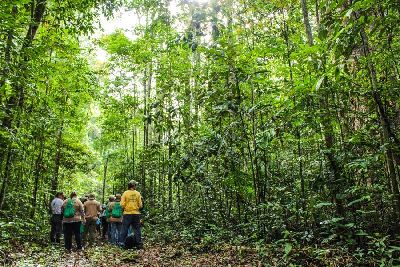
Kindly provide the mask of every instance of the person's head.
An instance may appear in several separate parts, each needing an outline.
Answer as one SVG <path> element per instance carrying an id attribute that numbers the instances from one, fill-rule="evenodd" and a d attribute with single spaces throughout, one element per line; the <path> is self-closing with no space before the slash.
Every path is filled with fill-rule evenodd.
<path id="1" fill-rule="evenodd" d="M 77 194 L 74 190 L 72 193 L 71 191 L 70 198 L 78 197 L 77 196 Z"/>
<path id="2" fill-rule="evenodd" d="M 111 195 L 109 198 L 109 202 L 113 202 L 115 200 L 115 196 Z"/>
<path id="3" fill-rule="evenodd" d="M 57 192 L 55 196 L 57 198 L 63 199 L 62 198 L 64 197 L 63 192 Z"/>
<path id="4" fill-rule="evenodd" d="M 90 200 L 94 200 L 95 198 L 95 194 L 94 193 L 90 193 L 88 196 L 89 201 Z"/>
<path id="5" fill-rule="evenodd" d="M 137 182 L 133 180 L 132 180 L 128 182 L 128 189 L 134 190 L 135 188 L 136 190 Z"/>
<path id="6" fill-rule="evenodd" d="M 116 194 L 115 197 L 115 201 L 119 202 L 120 200 L 121 202 L 121 194 Z"/>

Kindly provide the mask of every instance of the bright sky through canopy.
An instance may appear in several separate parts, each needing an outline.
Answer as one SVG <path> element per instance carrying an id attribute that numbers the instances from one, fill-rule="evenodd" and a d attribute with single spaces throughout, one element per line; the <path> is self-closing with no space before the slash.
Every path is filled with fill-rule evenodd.
<path id="1" fill-rule="evenodd" d="M 133 39 L 136 37 L 133 31 L 136 26 L 142 22 L 138 15 L 135 11 L 131 10 L 125 10 L 123 9 L 116 13 L 112 19 L 108 19 L 103 16 L 100 20 L 101 28 L 97 31 L 93 37 L 99 38 L 103 35 L 107 35 L 112 33 L 118 30 L 122 30 L 128 38 Z M 172 16 L 176 16 L 182 11 L 180 6 L 176 0 L 172 0 L 169 6 L 169 10 Z M 97 48 L 96 57 L 98 61 L 102 62 L 106 61 L 107 57 L 107 52 L 101 48 Z M 196 0 L 197 2 L 202 3 L 206 3 L 210 0 Z"/>

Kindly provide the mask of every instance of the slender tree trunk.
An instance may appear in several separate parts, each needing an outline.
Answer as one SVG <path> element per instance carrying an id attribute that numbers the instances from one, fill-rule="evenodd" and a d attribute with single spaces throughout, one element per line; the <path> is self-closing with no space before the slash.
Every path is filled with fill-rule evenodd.
<path id="1" fill-rule="evenodd" d="M 33 218 L 35 214 L 37 203 L 37 196 L 39 188 L 41 172 L 43 162 L 44 142 L 44 136 L 40 136 L 40 146 L 38 155 L 35 162 L 34 177 L 34 185 L 32 201 L 32 208 L 31 217 Z"/>
<path id="2" fill-rule="evenodd" d="M 342 187 L 341 177 L 342 171 L 340 166 L 335 157 L 334 152 L 334 141 L 333 128 L 331 123 L 331 119 L 329 107 L 327 100 L 324 96 L 321 96 L 320 103 L 321 110 L 325 112 L 324 113 L 321 118 L 322 130 L 324 136 L 325 146 L 326 146 L 325 155 L 327 158 L 329 163 L 330 169 L 333 175 L 333 180 L 331 184 L 331 193 L 336 205 L 336 210 L 338 215 L 342 217 L 344 216 L 344 207 L 343 202 L 339 194 L 342 190 L 341 185 Z"/>
<path id="3" fill-rule="evenodd" d="M 107 173 L 109 158 L 109 156 L 106 156 L 106 160 L 104 166 L 103 180 L 102 193 L 102 203 L 105 203 L 105 193 L 106 183 Z"/>
<path id="4" fill-rule="evenodd" d="M 301 5 L 303 17 L 303 21 L 305 26 L 307 38 L 308 42 L 310 46 L 313 46 L 313 38 L 311 26 L 309 21 L 309 17 L 307 4 L 306 0 L 301 0 Z"/>
<path id="5" fill-rule="evenodd" d="M 362 46 L 363 56 L 367 58 L 367 66 L 369 73 L 372 87 L 372 91 L 371 93 L 377 109 L 379 116 L 384 140 L 388 145 L 386 152 L 387 160 L 388 161 L 389 175 L 391 180 L 392 188 L 395 198 L 395 204 L 397 216 L 399 216 L 400 212 L 400 195 L 398 179 L 396 173 L 396 163 L 400 165 L 400 155 L 398 151 L 400 151 L 400 143 L 396 135 L 394 134 L 389 117 L 384 107 L 381 96 L 374 64 L 368 58 L 370 54 L 369 42 L 364 28 L 361 28 L 360 33 L 362 39 L 363 47 Z M 358 18 L 358 14 L 356 12 L 355 17 Z"/>
<path id="6" fill-rule="evenodd" d="M 329 108 L 328 99 L 324 96 L 320 96 L 320 108 L 323 113 L 321 118 L 322 130 L 326 147 L 325 154 L 328 160 L 330 168 L 334 178 L 331 184 L 331 192 L 333 200 L 335 201 L 337 215 L 343 217 L 344 215 L 344 207 L 343 202 L 339 194 L 341 190 L 342 181 L 341 177 L 342 173 L 341 167 L 338 162 L 334 154 L 335 141 L 333 127 L 331 121 L 331 113 Z M 309 18 L 307 4 L 306 0 L 301 0 L 301 4 L 303 16 L 303 20 L 308 42 L 309 46 L 313 46 L 314 42 L 311 28 Z M 325 77 L 322 86 L 326 86 L 326 79 Z"/>
<path id="7" fill-rule="evenodd" d="M 168 139 L 169 137 L 168 146 L 168 203 L 169 209 L 172 209 L 173 207 L 173 190 L 172 171 L 172 147 L 171 143 L 172 139 L 171 134 L 171 130 L 169 130 Z"/>
<path id="8" fill-rule="evenodd" d="M 300 126 L 296 126 L 295 129 L 295 133 L 297 140 L 297 148 L 299 167 L 298 171 L 301 185 L 301 198 L 302 208 L 305 213 L 306 211 L 306 203 L 305 188 L 305 184 L 303 172 L 302 150 L 301 147 L 301 133 Z M 290 87 L 293 88 L 294 81 L 293 74 L 292 66 L 291 55 L 289 40 L 289 28 L 287 23 L 284 19 L 284 37 L 287 50 L 287 61 L 289 69 L 289 71 Z M 297 105 L 297 100 L 295 95 L 293 99 L 294 103 L 295 108 Z M 309 39 L 309 44 L 313 44 L 312 35 L 310 32 L 311 38 L 311 43 Z M 307 19 L 304 20 L 304 23 L 308 22 L 308 16 L 307 14 Z M 302 5 L 306 5 L 306 3 L 302 3 Z M 304 8 L 303 11 L 304 13 Z"/>
<path id="9" fill-rule="evenodd" d="M 64 122 L 63 121 L 60 127 L 57 132 L 56 145 L 56 152 L 54 160 L 54 166 L 53 175 L 51 183 L 51 193 L 54 195 L 56 192 L 58 188 L 58 180 L 59 172 L 61 157 L 62 136 L 63 132 L 63 124 Z"/>
<path id="10" fill-rule="evenodd" d="M 46 9 L 47 0 L 38 0 L 36 4 L 34 0 L 30 1 L 31 11 L 31 22 L 29 26 L 21 48 L 19 54 L 23 56 L 23 61 L 20 62 L 20 67 L 28 61 L 29 59 L 26 53 L 27 48 L 31 46 L 34 39 L 36 35 L 38 29 L 43 19 L 44 14 Z M 14 89 L 14 94 L 9 98 L 7 102 L 4 116 L 2 122 L 2 126 L 6 128 L 11 129 L 11 125 L 13 120 L 12 114 L 15 107 L 17 106 L 21 108 L 23 103 L 24 95 L 23 86 L 17 84 Z M 8 50 L 6 50 L 6 57 L 8 58 L 7 62 L 11 62 L 11 53 L 10 49 L 12 42 L 12 37 L 13 33 L 9 32 L 7 43 L 9 44 Z M 12 12 L 15 16 L 17 12 L 17 7 L 14 7 Z"/>
<path id="11" fill-rule="evenodd" d="M 35 6 L 35 1 L 31 1 L 30 5 L 32 10 L 31 15 L 31 23 L 29 27 L 21 49 L 19 54 L 23 56 L 23 60 L 20 66 L 26 63 L 29 59 L 25 53 L 27 49 L 31 46 L 44 15 L 47 3 L 47 0 L 38 0 Z M 7 130 L 12 131 L 19 126 L 19 121 L 13 128 L 12 126 L 14 118 L 13 115 L 16 109 L 18 110 L 22 109 L 24 97 L 24 87 L 17 83 L 14 88 L 13 93 L 6 102 L 5 110 L 1 125 Z M 9 181 L 11 169 L 11 165 L 13 158 L 13 151 L 10 144 L 9 144 L 7 149 L 3 151 L 0 150 L 0 163 L 4 157 L 4 153 L 7 153 L 6 165 L 4 170 L 3 183 L 0 192 L 0 210 L 3 208 L 7 185 Z M 11 62 L 11 54 L 9 49 L 6 55 L 8 58 L 8 62 Z M 12 33 L 9 33 L 8 43 L 11 45 L 12 41 Z M 17 11 L 15 6 L 12 12 L 15 15 Z"/>
<path id="12" fill-rule="evenodd" d="M 6 196 L 8 182 L 10 178 L 11 171 L 11 164 L 13 156 L 14 156 L 12 150 L 11 152 L 11 148 L 8 148 L 7 154 L 6 157 L 5 168 L 4 173 L 2 186 L 0 190 L 0 210 L 4 210 L 3 209 L 5 202 L 5 194 Z"/>
<path id="13" fill-rule="evenodd" d="M 148 110 L 147 101 L 147 79 L 146 81 L 147 73 L 147 67 L 145 70 L 143 84 L 144 92 L 143 90 L 144 104 L 144 110 L 143 135 L 143 143 L 142 160 L 142 164 L 141 168 L 142 172 L 141 174 L 142 194 L 145 195 L 145 186 L 146 172 L 145 167 L 146 169 L 145 161 L 146 163 L 145 156 L 147 150 L 148 124 L 148 113 L 147 108 Z"/>
<path id="14" fill-rule="evenodd" d="M 136 132 L 136 128 L 137 127 L 133 126 L 132 133 L 132 179 L 135 179 L 135 158 L 136 144 L 135 146 L 136 142 L 135 138 Z"/>
<path id="15" fill-rule="evenodd" d="M 160 204 L 162 200 L 161 198 L 161 194 L 163 193 L 161 190 L 161 185 L 163 177 L 162 178 L 163 172 L 162 160 L 163 154 L 163 149 L 161 145 L 162 140 L 162 132 L 163 131 L 159 132 L 158 143 L 160 144 L 160 148 L 159 153 L 157 158 L 158 168 L 157 167 L 158 173 L 157 177 L 158 179 L 158 183 L 157 183 L 155 195 L 156 197 L 157 208 L 159 208 Z"/>
<path id="16" fill-rule="evenodd" d="M 161 195 L 162 201 L 161 199 L 162 205 L 162 214 L 165 215 L 166 206 L 165 191 L 165 176 L 166 178 L 165 169 L 165 154 L 163 150 L 162 152 L 162 172 L 161 189 Z"/>
<path id="17" fill-rule="evenodd" d="M 252 132 L 252 141 L 254 160 L 254 167 L 257 186 L 257 199 L 256 203 L 260 203 L 262 198 L 262 190 L 263 186 L 260 177 L 260 169 L 259 162 L 258 157 L 259 159 L 258 152 L 258 146 L 256 138 L 257 138 L 257 130 L 256 113 L 254 108 L 251 114 Z M 255 85 L 251 84 L 252 89 L 251 91 L 251 95 L 252 107 L 256 106 L 255 105 L 255 93 L 254 86 Z"/>

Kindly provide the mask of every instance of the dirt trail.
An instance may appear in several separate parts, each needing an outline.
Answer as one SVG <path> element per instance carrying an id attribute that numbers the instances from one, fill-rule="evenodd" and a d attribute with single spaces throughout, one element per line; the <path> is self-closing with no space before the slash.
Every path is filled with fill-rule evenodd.
<path id="1" fill-rule="evenodd" d="M 74 267 L 98 267 L 105 266 L 109 267 L 116 266 L 120 267 L 133 266 L 143 266 L 147 267 L 162 266 L 263 266 L 254 253 L 247 252 L 244 254 L 232 248 L 228 248 L 222 249 L 218 252 L 213 252 L 201 253 L 188 250 L 187 247 L 180 245 L 162 245 L 160 244 L 148 245 L 142 250 L 123 250 L 119 248 L 103 244 L 77 252 L 65 253 L 62 246 L 44 246 L 26 243 L 18 248 L 16 251 L 8 254 L 2 266 L 29 267 L 47 266 Z"/>

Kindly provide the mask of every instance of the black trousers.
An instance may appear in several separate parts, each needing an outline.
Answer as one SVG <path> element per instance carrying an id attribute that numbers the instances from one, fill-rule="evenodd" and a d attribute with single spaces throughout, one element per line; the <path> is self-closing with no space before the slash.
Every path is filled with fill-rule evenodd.
<path id="1" fill-rule="evenodd" d="M 129 227 L 131 226 L 134 233 L 134 238 L 133 242 L 134 242 L 136 246 L 143 246 L 141 236 L 141 227 L 140 223 L 141 215 L 139 214 L 124 214 L 123 216 L 121 233 L 120 240 L 122 242 L 124 242 L 127 237 Z"/>
<path id="2" fill-rule="evenodd" d="M 77 249 L 82 249 L 82 237 L 80 231 L 81 223 L 80 221 L 78 222 L 65 223 L 63 224 L 64 232 L 65 250 L 71 250 L 72 246 L 72 235 L 76 236 L 75 237 L 75 240 L 77 245 Z"/>
<path id="3" fill-rule="evenodd" d="M 50 238 L 51 242 L 56 243 L 60 243 L 60 239 L 62 230 L 62 223 L 63 215 L 61 214 L 53 214 L 51 218 L 51 227 Z"/>
<path id="4" fill-rule="evenodd" d="M 107 219 L 104 215 L 102 218 L 101 216 L 102 232 L 102 238 L 105 238 L 107 233 L 108 225 Z"/>

